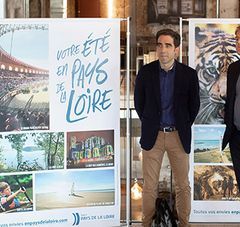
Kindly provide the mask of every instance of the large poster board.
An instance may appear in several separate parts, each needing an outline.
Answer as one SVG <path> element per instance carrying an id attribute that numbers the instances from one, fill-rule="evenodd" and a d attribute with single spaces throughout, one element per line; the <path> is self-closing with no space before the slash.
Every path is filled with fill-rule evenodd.
<path id="1" fill-rule="evenodd" d="M 119 170 L 120 130 L 119 112 L 120 91 L 119 87 L 120 69 L 120 19 L 101 19 L 55 19 L 1 20 L 0 25 L 0 150 L 0 226 L 7 226 L 109 226 L 120 225 L 120 174 Z"/>
<path id="2" fill-rule="evenodd" d="M 240 216 L 240 205 L 239 203 L 240 197 L 230 155 L 229 146 L 225 150 L 221 150 L 222 139 L 225 127 L 223 120 L 224 114 L 224 108 L 226 93 L 226 89 L 227 69 L 229 64 L 239 59 L 235 47 L 235 29 L 240 24 L 240 20 L 234 19 L 191 19 L 189 22 L 189 60 L 190 66 L 196 69 L 198 74 L 200 89 L 200 98 L 201 102 L 200 109 L 193 128 L 193 139 L 191 157 L 191 166 L 190 177 L 192 192 L 192 208 L 190 220 L 193 222 L 228 222 L 239 222 Z"/>
<path id="3" fill-rule="evenodd" d="M 5 1 L 4 0 L 0 0 L 0 16 L 1 20 L 3 18 L 5 18 L 5 10 L 4 12 L 5 6 Z"/>

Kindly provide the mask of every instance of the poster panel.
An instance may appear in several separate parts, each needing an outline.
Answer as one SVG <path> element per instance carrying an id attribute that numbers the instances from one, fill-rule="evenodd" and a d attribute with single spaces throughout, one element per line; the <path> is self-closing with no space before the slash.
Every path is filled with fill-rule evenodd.
<path id="1" fill-rule="evenodd" d="M 120 19 L 93 19 L 21 19 L 17 20 L 9 19 L 1 20 L 0 25 L 0 159 L 0 226 L 8 226 L 103 226 L 120 226 L 120 153 L 120 120 L 119 113 L 120 91 L 119 87 L 120 69 Z"/>
<path id="2" fill-rule="evenodd" d="M 226 76 L 228 65 L 240 58 L 239 57 L 236 52 L 235 45 L 235 28 L 239 25 L 240 21 L 239 20 L 221 19 L 192 19 L 189 23 L 189 62 L 190 66 L 197 69 L 200 87 L 200 102 L 201 100 L 200 110 L 195 122 L 197 124 L 223 124 L 223 110 L 225 101 L 224 100 L 226 96 Z"/>
<path id="3" fill-rule="evenodd" d="M 193 133 L 192 150 L 190 157 L 190 178 L 192 193 L 191 203 L 192 207 L 190 218 L 191 222 L 230 222 L 238 222 L 240 217 L 240 205 L 239 203 L 240 197 L 234 172 L 229 147 L 227 146 L 223 151 L 221 148 L 225 126 L 223 121 L 226 92 L 227 68 L 233 62 L 239 59 L 235 47 L 235 28 L 240 25 L 240 20 L 234 19 L 191 19 L 189 22 L 189 63 L 191 67 L 197 69 L 200 88 L 200 99 L 201 103 L 199 112 L 192 130 Z"/>
<path id="4" fill-rule="evenodd" d="M 3 18 L 5 18 L 5 10 L 4 12 L 5 6 L 5 1 L 4 0 L 0 0 L 0 16 L 1 20 Z"/>

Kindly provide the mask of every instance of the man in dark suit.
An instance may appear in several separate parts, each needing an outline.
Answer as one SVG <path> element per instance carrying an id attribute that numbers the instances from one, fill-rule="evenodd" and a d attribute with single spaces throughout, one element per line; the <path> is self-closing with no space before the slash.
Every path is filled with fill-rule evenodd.
<path id="1" fill-rule="evenodd" d="M 198 112 L 200 103 L 199 94 L 199 86 L 197 74 L 195 70 L 175 60 L 179 52 L 180 38 L 179 34 L 170 29 L 165 29 L 157 32 L 156 37 L 156 52 L 159 60 L 153 62 L 142 67 L 138 74 L 136 79 L 134 99 L 135 107 L 141 122 L 141 136 L 140 143 L 143 150 L 143 161 L 142 166 L 144 182 L 143 193 L 143 227 L 150 227 L 155 208 L 155 201 L 158 195 L 158 188 L 159 178 L 162 161 L 165 151 L 167 151 L 175 182 L 176 196 L 176 205 L 180 223 L 180 227 L 187 227 L 190 213 L 190 189 L 188 176 L 189 168 L 189 158 L 191 139 L 191 127 Z"/>
<path id="2" fill-rule="evenodd" d="M 234 169 L 238 185 L 238 188 L 240 188 L 240 78 L 240 60 L 239 60 L 229 65 L 227 75 L 227 94 L 225 106 L 225 112 L 224 119 L 226 126 L 226 128 L 223 139 L 222 148 L 223 150 L 229 142 L 229 146 L 233 164 Z M 240 53 L 240 26 L 238 26 L 235 33 L 236 37 L 236 50 L 239 55 Z"/>

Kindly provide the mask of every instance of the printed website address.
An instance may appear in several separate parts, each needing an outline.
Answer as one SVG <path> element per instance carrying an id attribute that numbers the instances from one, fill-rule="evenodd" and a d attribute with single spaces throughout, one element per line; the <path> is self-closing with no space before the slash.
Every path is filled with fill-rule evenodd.
<path id="1" fill-rule="evenodd" d="M 35 221 L 19 222 L 12 223 L 6 224 L 0 224 L 0 227 L 11 227 L 28 226 L 37 226 L 42 225 L 57 224 L 55 223 L 60 224 L 65 223 L 69 220 L 67 219 L 49 219 L 47 220 Z"/>

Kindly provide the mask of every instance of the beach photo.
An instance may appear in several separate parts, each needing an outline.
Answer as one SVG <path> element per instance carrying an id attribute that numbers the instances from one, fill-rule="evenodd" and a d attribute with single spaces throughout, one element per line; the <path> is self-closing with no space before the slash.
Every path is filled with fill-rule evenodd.
<path id="1" fill-rule="evenodd" d="M 216 126 L 216 127 L 207 125 L 209 126 L 195 126 L 193 130 L 194 137 L 193 141 L 194 155 L 194 163 L 231 163 L 231 158 L 230 151 L 228 146 L 223 150 L 221 149 L 223 136 L 225 128 L 224 126 Z"/>
<path id="2" fill-rule="evenodd" d="M 0 140 L 0 172 L 10 172 L 31 171 L 35 171 L 57 169 L 64 169 L 64 132 L 39 132 L 31 133 L 27 133 L 13 134 L 7 134 L 1 135 Z"/>
<path id="3" fill-rule="evenodd" d="M 67 168 L 71 169 L 74 168 L 83 168 L 106 167 L 110 167 L 114 166 L 114 130 L 104 130 L 100 131 L 93 131 L 71 132 L 67 132 Z"/>
<path id="4" fill-rule="evenodd" d="M 32 179 L 32 175 L 30 174 L 24 174 L 20 175 L 5 175 L 0 176 L 0 214 L 3 214 L 17 212 L 22 212 L 33 211 L 33 194 Z"/>
<path id="5" fill-rule="evenodd" d="M 195 165 L 194 168 L 194 200 L 210 200 L 227 201 L 231 201 L 240 200 L 240 196 L 233 168 L 232 166 L 205 165 Z"/>
<path id="6" fill-rule="evenodd" d="M 115 202 L 114 171 L 112 168 L 107 170 L 97 170 L 91 171 L 83 170 L 85 171 L 77 170 L 65 172 L 62 171 L 45 173 L 37 173 L 35 181 L 36 195 L 36 210 L 46 210 L 66 208 L 83 207 L 101 206 L 105 206 L 114 205 Z"/>

